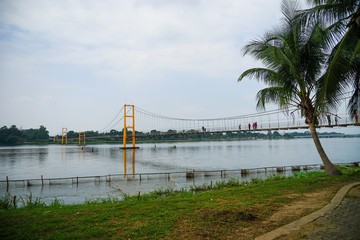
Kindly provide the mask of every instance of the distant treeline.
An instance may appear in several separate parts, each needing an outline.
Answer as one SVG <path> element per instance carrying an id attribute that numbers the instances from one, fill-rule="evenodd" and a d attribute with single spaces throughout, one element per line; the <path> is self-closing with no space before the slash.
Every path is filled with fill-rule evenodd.
<path id="1" fill-rule="evenodd" d="M 221 140 L 238 140 L 257 139 L 281 139 L 304 138 L 311 137 L 310 132 L 294 132 L 281 134 L 277 131 L 259 132 L 261 131 L 249 131 L 220 133 L 211 133 L 204 131 L 192 130 L 179 132 L 175 130 L 169 130 L 165 132 L 154 130 L 147 133 L 141 132 L 135 132 L 137 142 L 187 141 Z M 61 143 L 61 135 L 50 137 L 46 127 L 41 125 L 38 129 L 18 129 L 14 124 L 9 128 L 5 126 L 0 129 L 0 145 L 15 145 L 29 143 Z M 112 129 L 110 132 L 100 133 L 97 131 L 86 131 L 86 144 L 107 143 L 122 143 L 123 132 Z M 67 132 L 68 142 L 74 144 L 78 143 L 79 132 L 71 131 Z M 319 134 L 320 137 L 344 137 L 348 136 L 341 133 L 329 132 Z M 131 136 L 131 132 L 129 132 L 127 136 Z M 354 137 L 360 137 L 358 135 Z"/>
<path id="2" fill-rule="evenodd" d="M 180 141 L 195 141 L 218 140 L 240 140 L 263 139 L 282 139 L 305 138 L 311 137 L 310 131 L 302 132 L 296 132 L 280 134 L 278 131 L 270 131 L 266 132 L 254 131 L 228 132 L 224 133 L 220 132 L 216 133 L 212 133 L 204 131 L 195 130 L 181 131 L 171 130 L 171 129 L 165 132 L 154 130 L 145 133 L 136 131 L 135 133 L 137 142 L 157 142 Z M 123 132 L 112 129 L 110 132 L 104 133 L 100 133 L 96 131 L 86 131 L 86 144 L 97 143 L 122 143 Z M 68 134 L 69 143 L 78 143 L 79 132 L 69 131 Z M 342 137 L 349 136 L 341 133 L 332 132 L 328 133 L 319 133 L 319 137 Z M 127 135 L 129 137 L 128 141 L 131 141 L 131 134 L 130 130 Z M 57 136 L 57 142 L 61 142 L 61 136 Z"/>
<path id="3" fill-rule="evenodd" d="M 19 129 L 14 125 L 12 125 L 9 129 L 7 126 L 3 126 L 0 130 L 0 145 L 15 145 L 22 144 L 28 142 L 36 142 L 41 143 L 39 142 L 45 143 L 49 141 L 49 133 L 44 126 L 40 125 L 39 129 L 27 129 L 25 130 Z"/>
<path id="4" fill-rule="evenodd" d="M 244 139 L 254 139 L 275 138 L 279 138 L 282 136 L 278 133 L 269 133 L 265 134 L 260 132 L 250 131 L 252 132 L 238 132 L 216 133 L 212 133 L 201 131 L 194 130 L 184 131 L 179 132 L 171 129 L 165 132 L 154 130 L 145 133 L 137 131 L 135 133 L 137 143 L 138 142 L 155 142 L 178 141 L 191 141 L 214 140 L 221 140 Z M 97 143 L 101 142 L 112 143 L 122 143 L 123 133 L 122 131 L 112 130 L 110 132 L 104 133 L 100 133 L 92 131 L 86 131 L 86 143 Z M 79 132 L 69 131 L 68 134 L 69 143 L 76 143 L 78 140 Z M 131 134 L 130 130 L 127 134 L 129 138 L 128 141 L 131 141 Z M 56 141 L 61 142 L 61 136 L 58 136 Z"/>

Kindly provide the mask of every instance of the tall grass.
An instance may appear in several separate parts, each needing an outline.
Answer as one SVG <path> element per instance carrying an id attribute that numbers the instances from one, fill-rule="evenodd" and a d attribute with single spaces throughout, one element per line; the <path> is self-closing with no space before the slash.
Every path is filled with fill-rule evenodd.
<path id="1" fill-rule="evenodd" d="M 0 209 L 7 209 L 11 208 L 16 207 L 16 197 L 14 201 L 14 197 L 9 194 L 11 193 L 7 193 L 5 196 L 0 198 Z"/>
<path id="2" fill-rule="evenodd" d="M 307 179 L 309 184 L 316 182 L 328 176 L 322 171 L 318 171 L 314 172 L 302 172 L 296 173 L 292 176 L 273 175 L 264 179 L 258 178 L 253 178 L 247 181 L 244 181 L 238 178 L 233 178 L 214 182 L 205 183 L 201 185 L 193 185 L 185 187 L 180 190 L 176 190 L 169 188 L 160 188 L 148 193 L 141 194 L 140 192 L 134 195 L 122 194 L 118 197 L 111 197 L 91 199 L 86 199 L 85 204 L 94 204 L 117 203 L 124 201 L 143 200 L 159 199 L 173 197 L 185 193 L 189 193 L 194 194 L 206 191 L 215 190 L 219 190 L 227 188 L 259 184 L 265 182 L 273 182 L 282 181 L 286 179 L 291 180 L 296 180 Z M 18 198 L 15 196 L 11 196 L 9 192 L 3 197 L 0 198 L 0 209 L 7 209 L 20 207 L 33 208 L 46 206 L 46 203 L 39 197 L 34 197 L 30 191 L 30 195 L 21 196 Z M 360 167 L 353 167 L 339 166 L 338 169 L 348 176 L 360 176 Z M 48 205 L 54 207 L 59 206 L 63 206 L 64 202 L 56 198 Z"/>

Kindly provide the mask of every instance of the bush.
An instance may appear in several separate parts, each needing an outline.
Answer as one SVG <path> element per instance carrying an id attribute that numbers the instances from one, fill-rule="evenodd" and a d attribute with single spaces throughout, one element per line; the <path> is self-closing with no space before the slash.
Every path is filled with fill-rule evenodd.
<path id="1" fill-rule="evenodd" d="M 46 206 L 45 202 L 40 199 L 42 198 L 38 197 L 34 198 L 32 195 L 32 193 L 29 193 L 31 194 L 25 196 L 25 198 L 24 199 L 21 195 L 20 200 L 22 202 L 22 206 L 25 207 L 32 208 Z"/>
<path id="2" fill-rule="evenodd" d="M 0 209 L 5 209 L 14 208 L 12 207 L 16 208 L 16 196 L 12 197 L 10 194 L 11 193 L 7 193 L 4 197 L 0 198 Z"/>

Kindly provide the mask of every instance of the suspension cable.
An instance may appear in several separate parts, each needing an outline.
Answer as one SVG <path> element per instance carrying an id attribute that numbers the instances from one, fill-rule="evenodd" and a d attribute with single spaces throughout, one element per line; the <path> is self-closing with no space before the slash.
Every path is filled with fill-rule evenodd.
<path id="1" fill-rule="evenodd" d="M 123 106 L 120 110 L 112 120 L 99 132 L 104 133 L 108 128 L 122 112 L 124 107 Z M 119 119 L 121 120 L 119 120 L 111 127 L 108 129 L 111 129 L 120 122 L 123 118 L 123 117 Z"/>

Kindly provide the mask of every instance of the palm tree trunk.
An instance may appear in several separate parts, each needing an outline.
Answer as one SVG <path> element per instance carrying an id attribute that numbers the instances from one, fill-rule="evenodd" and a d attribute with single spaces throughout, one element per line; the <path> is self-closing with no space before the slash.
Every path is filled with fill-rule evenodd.
<path id="1" fill-rule="evenodd" d="M 309 126 L 310 131 L 317 150 L 324 165 L 326 172 L 331 176 L 336 176 L 341 175 L 341 172 L 340 171 L 336 169 L 335 165 L 330 161 L 322 146 L 317 133 L 316 128 L 314 123 L 310 123 Z"/>

